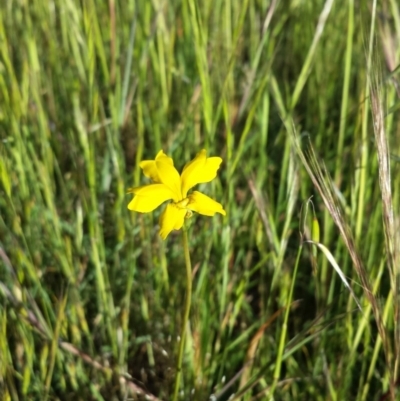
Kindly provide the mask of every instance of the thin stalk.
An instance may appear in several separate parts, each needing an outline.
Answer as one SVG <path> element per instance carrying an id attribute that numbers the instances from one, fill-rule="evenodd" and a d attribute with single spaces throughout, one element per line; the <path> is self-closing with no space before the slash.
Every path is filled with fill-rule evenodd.
<path id="1" fill-rule="evenodd" d="M 273 395 L 276 387 L 280 376 L 281 368 L 282 363 L 287 331 L 287 324 L 289 316 L 291 306 L 298 268 L 299 263 L 301 254 L 303 247 L 303 243 L 301 243 L 299 247 L 294 268 L 293 277 L 291 283 L 289 294 L 287 300 L 286 307 L 282 329 L 279 345 L 276 363 L 273 378 L 273 382 L 269 394 L 271 400 L 273 399 Z"/>
<path id="2" fill-rule="evenodd" d="M 182 362 L 183 358 L 186 335 L 186 330 L 189 318 L 190 313 L 192 290 L 192 270 L 191 263 L 187 230 L 186 224 L 184 224 L 182 231 L 183 241 L 183 245 L 185 261 L 186 271 L 186 294 L 184 310 L 180 336 L 180 341 L 178 354 L 176 366 L 176 375 L 175 379 L 173 401 L 177 401 L 181 378 L 182 372 Z"/>
<path id="3" fill-rule="evenodd" d="M 346 51 L 345 56 L 344 77 L 342 95 L 341 109 L 340 118 L 339 135 L 337 151 L 337 158 L 335 176 L 335 183 L 338 184 L 340 174 L 342 173 L 343 161 L 343 151 L 348 111 L 349 97 L 349 93 L 351 73 L 353 43 L 354 25 L 354 0 L 349 0 L 348 4 L 349 8 L 348 14 L 347 35 Z"/>

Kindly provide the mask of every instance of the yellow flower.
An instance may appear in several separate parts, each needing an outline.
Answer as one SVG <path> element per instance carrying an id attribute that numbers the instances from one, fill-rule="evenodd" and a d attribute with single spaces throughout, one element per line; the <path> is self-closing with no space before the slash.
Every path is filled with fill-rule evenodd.
<path id="1" fill-rule="evenodd" d="M 166 207 L 160 217 L 160 236 L 165 240 L 166 238 L 173 229 L 178 230 L 182 228 L 185 217 L 190 217 L 193 211 L 208 216 L 214 216 L 216 212 L 226 216 L 226 213 L 221 204 L 215 201 L 209 197 L 197 191 L 192 192 L 188 196 L 188 191 L 197 184 L 210 182 L 215 178 L 220 165 L 223 160 L 219 157 L 206 157 L 206 150 L 202 149 L 193 160 L 185 165 L 181 175 L 177 171 L 174 166 L 172 158 L 168 157 L 162 150 L 157 154 L 155 160 L 145 160 L 140 163 L 144 175 L 152 180 L 155 184 L 151 184 L 129 189 L 127 193 L 133 193 L 135 196 L 128 206 L 129 209 L 138 212 L 147 213 L 152 211 L 164 202 L 168 200 L 173 200 Z"/>

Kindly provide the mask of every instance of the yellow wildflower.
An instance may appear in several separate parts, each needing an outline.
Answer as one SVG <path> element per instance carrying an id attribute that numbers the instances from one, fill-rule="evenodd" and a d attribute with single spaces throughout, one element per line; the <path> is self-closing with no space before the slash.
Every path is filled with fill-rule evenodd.
<path id="1" fill-rule="evenodd" d="M 128 208 L 136 212 L 147 213 L 152 211 L 168 199 L 173 201 L 166 206 L 160 217 L 160 236 L 165 240 L 166 238 L 173 229 L 178 230 L 182 228 L 185 217 L 190 217 L 193 211 L 208 216 L 214 216 L 216 212 L 226 216 L 226 213 L 221 204 L 215 201 L 209 197 L 197 191 L 192 192 L 188 196 L 188 191 L 197 184 L 210 182 L 215 178 L 220 165 L 223 160 L 219 157 L 206 157 L 206 150 L 202 149 L 193 160 L 185 165 L 181 175 L 177 171 L 174 166 L 172 158 L 168 157 L 162 150 L 158 152 L 154 160 L 144 160 L 139 164 L 142 169 L 145 176 L 151 179 L 155 183 L 134 188 L 129 189 L 128 192 L 135 195 L 131 202 L 129 203 Z"/>

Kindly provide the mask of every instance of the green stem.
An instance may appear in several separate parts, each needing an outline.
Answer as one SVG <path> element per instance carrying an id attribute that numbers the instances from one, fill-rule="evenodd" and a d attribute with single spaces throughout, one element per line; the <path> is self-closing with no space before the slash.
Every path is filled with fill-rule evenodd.
<path id="1" fill-rule="evenodd" d="M 182 231 L 183 239 L 183 244 L 185 261 L 186 269 L 186 294 L 184 312 L 181 329 L 179 349 L 178 354 L 176 366 L 176 375 L 175 379 L 173 401 L 177 401 L 181 378 L 182 372 L 182 362 L 183 358 L 186 335 L 186 330 L 189 318 L 190 313 L 192 290 L 192 271 L 188 239 L 187 228 L 185 224 Z"/>
<path id="2" fill-rule="evenodd" d="M 286 307 L 280 340 L 277 357 L 273 379 L 273 383 L 270 389 L 270 399 L 273 399 L 273 395 L 279 379 L 280 375 L 283 356 L 285 345 L 287 330 L 287 324 L 289 316 L 293 295 L 295 282 L 296 282 L 297 271 L 303 246 L 302 242 L 299 247 L 296 260 L 290 289 L 286 304 Z"/>

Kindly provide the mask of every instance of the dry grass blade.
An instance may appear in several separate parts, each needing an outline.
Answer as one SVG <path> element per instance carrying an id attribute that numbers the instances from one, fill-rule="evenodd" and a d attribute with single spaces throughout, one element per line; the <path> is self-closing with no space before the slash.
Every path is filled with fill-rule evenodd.
<path id="1" fill-rule="evenodd" d="M 399 339 L 400 329 L 399 320 L 400 318 L 398 301 L 399 303 L 398 291 L 399 279 L 398 275 L 399 257 L 398 249 L 400 244 L 398 230 L 395 226 L 394 212 L 391 182 L 389 146 L 385 129 L 385 109 L 383 103 L 383 98 L 382 87 L 378 68 L 377 73 L 371 81 L 371 107 L 378 162 L 380 191 L 382 202 L 383 226 L 385 237 L 385 243 L 391 282 L 391 287 L 394 303 L 394 321 L 395 327 L 394 346 L 396 350 L 396 355 L 393 375 L 396 379 L 398 370 L 398 362 L 400 354 L 400 346 Z M 375 68 L 379 63 L 374 63 Z"/>
<path id="2" fill-rule="evenodd" d="M 102 371 L 106 374 L 112 374 L 114 373 L 112 369 L 103 365 L 91 357 L 87 354 L 83 352 L 70 343 L 61 341 L 59 344 L 60 348 L 82 359 L 86 363 L 98 370 Z M 153 401 L 162 401 L 162 400 L 150 393 L 146 391 L 131 381 L 129 375 L 125 374 L 118 374 L 118 378 L 121 386 L 126 386 L 130 393 L 136 395 L 143 395 L 146 400 Z"/>
<path id="3" fill-rule="evenodd" d="M 36 317 L 34 313 L 17 300 L 14 296 L 2 282 L 0 282 L 0 291 L 3 295 L 13 306 L 16 310 L 20 312 L 20 316 L 24 317 L 27 323 L 44 337 L 48 339 L 47 330 L 43 328 L 40 322 Z M 77 347 L 68 342 L 60 340 L 58 343 L 59 348 L 69 353 L 78 357 L 87 364 L 93 367 L 94 369 L 99 370 L 108 375 L 112 375 L 116 373 L 112 370 L 114 369 L 105 366 L 77 348 Z M 162 400 L 132 382 L 128 374 L 117 373 L 118 378 L 121 386 L 126 387 L 129 392 L 134 395 L 143 395 L 148 401 L 162 401 Z"/>
<path id="4" fill-rule="evenodd" d="M 350 292 L 360 311 L 362 312 L 362 308 L 353 290 L 347 280 L 344 274 L 337 263 L 334 257 L 327 247 L 320 243 L 312 241 L 306 241 L 306 242 L 316 246 L 317 247 L 322 251 L 335 270 L 338 274 L 342 281 L 345 286 Z"/>
<path id="5" fill-rule="evenodd" d="M 387 251 L 392 274 L 394 274 L 397 266 L 398 253 L 396 245 L 396 231 L 394 221 L 393 205 L 391 185 L 390 164 L 390 159 L 389 148 L 386 136 L 384 122 L 384 109 L 382 103 L 382 96 L 378 87 L 378 83 L 372 84 L 371 91 L 371 104 L 374 130 L 379 169 L 379 180 L 381 192 L 383 211 L 383 218 Z"/>
<path id="6" fill-rule="evenodd" d="M 245 364 L 241 378 L 239 390 L 243 388 L 247 382 L 249 377 L 252 365 L 250 362 L 254 359 L 257 348 L 260 341 L 265 331 L 278 317 L 286 308 L 280 308 L 258 329 L 256 333 L 251 340 L 248 350 L 247 349 Z M 297 301 L 293 304 L 297 305 L 299 301 Z"/>
<path id="7" fill-rule="evenodd" d="M 291 131 L 298 154 L 309 175 L 323 200 L 325 205 L 329 212 L 340 233 L 353 262 L 354 267 L 360 280 L 365 295 L 371 306 L 380 336 L 381 336 L 385 352 L 388 368 L 390 369 L 392 363 L 389 339 L 382 318 L 381 309 L 373 292 L 366 270 L 356 247 L 350 227 L 344 219 L 341 209 L 340 203 L 336 196 L 331 179 L 323 163 L 320 163 L 309 140 L 305 152 L 302 150 L 300 141 L 293 123 L 286 125 Z"/>
<path id="8" fill-rule="evenodd" d="M 269 200 L 266 196 L 262 197 L 259 190 L 255 186 L 254 180 L 250 179 L 249 178 L 248 183 L 249 187 L 255 202 L 256 207 L 259 214 L 265 230 L 266 235 L 276 255 L 279 253 L 279 244 L 277 244 L 276 240 L 275 228 L 271 226 L 267 216 L 266 211 L 268 207 Z"/>

